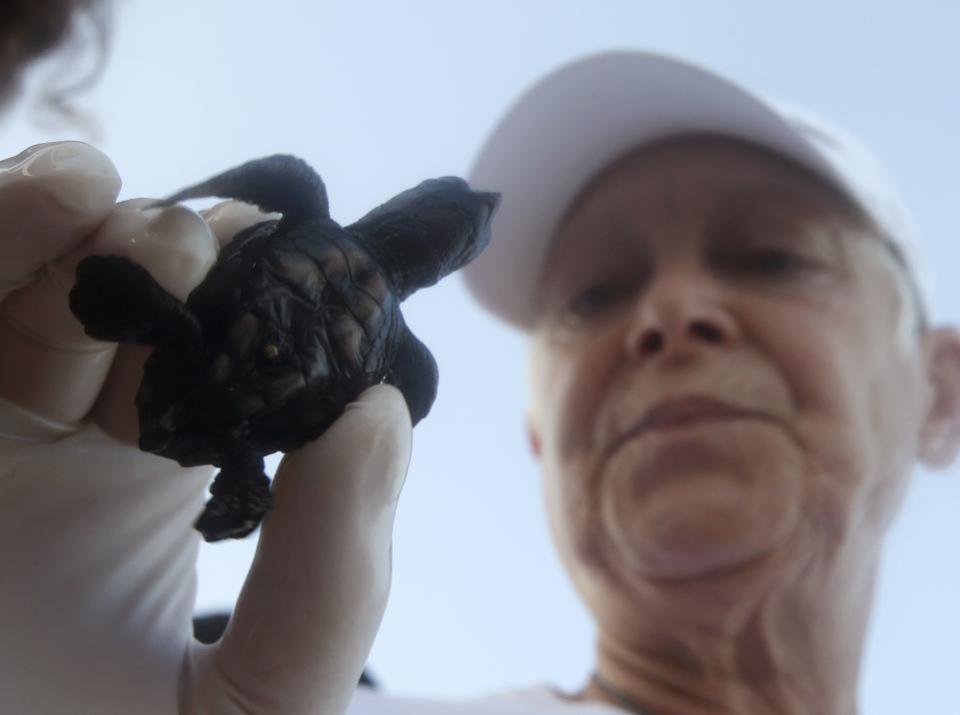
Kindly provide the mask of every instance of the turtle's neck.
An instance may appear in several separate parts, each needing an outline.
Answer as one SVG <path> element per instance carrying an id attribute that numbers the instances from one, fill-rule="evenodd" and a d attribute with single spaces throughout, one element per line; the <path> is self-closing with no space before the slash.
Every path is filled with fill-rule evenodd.
<path id="1" fill-rule="evenodd" d="M 394 199 L 346 229 L 370 254 L 381 267 L 394 292 L 401 301 L 420 288 L 432 286 L 445 276 L 463 267 L 481 252 L 489 240 L 489 222 L 500 198 L 498 194 L 470 191 L 462 181 L 448 178 L 429 182 Z M 401 198 L 410 194 L 405 201 L 411 204 L 408 208 Z"/>
<path id="2" fill-rule="evenodd" d="M 446 266 L 435 257 L 435 246 L 431 246 L 427 238 L 409 234 L 402 241 L 389 239 L 364 241 L 363 246 L 373 257 L 385 276 L 398 300 L 402 301 L 417 290 L 434 285 L 447 273 Z"/>

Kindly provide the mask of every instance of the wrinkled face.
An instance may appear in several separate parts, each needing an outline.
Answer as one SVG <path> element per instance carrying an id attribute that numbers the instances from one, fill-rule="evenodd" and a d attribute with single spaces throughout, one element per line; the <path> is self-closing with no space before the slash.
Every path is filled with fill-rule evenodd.
<path id="1" fill-rule="evenodd" d="M 878 543 L 895 510 L 914 458 L 928 400 L 915 310 L 892 253 L 845 202 L 824 185 L 783 160 L 748 146 L 713 137 L 691 137 L 646 148 L 606 170 L 577 200 L 562 223 L 541 277 L 539 322 L 533 335 L 531 433 L 544 470 L 548 510 L 562 557 L 587 599 L 598 581 L 634 584 L 653 578 L 678 579 L 712 574 L 803 542 L 808 554 L 857 533 L 865 545 Z"/>

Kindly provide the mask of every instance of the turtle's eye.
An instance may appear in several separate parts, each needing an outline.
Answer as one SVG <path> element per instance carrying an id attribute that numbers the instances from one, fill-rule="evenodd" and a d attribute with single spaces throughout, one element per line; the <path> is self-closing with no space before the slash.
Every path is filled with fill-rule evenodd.
<path id="1" fill-rule="evenodd" d="M 292 351 L 292 346 L 286 336 L 280 335 L 272 335 L 263 340 L 260 346 L 259 353 L 260 363 L 266 367 L 280 367 L 285 365 Z"/>

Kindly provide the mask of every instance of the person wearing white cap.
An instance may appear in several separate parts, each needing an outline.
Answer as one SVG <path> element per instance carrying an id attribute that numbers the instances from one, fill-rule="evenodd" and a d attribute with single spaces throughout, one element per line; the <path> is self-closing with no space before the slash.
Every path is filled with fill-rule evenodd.
<path id="1" fill-rule="evenodd" d="M 581 691 L 566 698 L 651 715 L 795 713 L 855 714 L 863 643 L 884 535 L 897 511 L 916 460 L 940 467 L 954 460 L 960 441 L 960 338 L 952 327 L 935 327 L 930 318 L 930 288 L 909 216 L 880 165 L 850 136 L 812 116 L 758 98 L 711 72 L 671 58 L 638 52 L 614 52 L 581 59 L 554 72 L 527 91 L 504 116 L 479 153 L 470 178 L 475 187 L 503 192 L 490 247 L 463 275 L 480 304 L 530 336 L 530 441 L 542 467 L 548 514 L 559 553 L 596 626 L 595 672 Z"/>
<path id="2" fill-rule="evenodd" d="M 897 512 L 915 461 L 941 467 L 953 462 L 960 444 L 960 335 L 951 327 L 936 327 L 929 316 L 931 287 L 907 211 L 877 161 L 851 137 L 811 115 L 762 100 L 717 75 L 674 58 L 639 52 L 613 52 L 577 60 L 538 81 L 509 109 L 481 148 L 469 177 L 474 187 L 503 192 L 489 249 L 462 274 L 481 305 L 529 336 L 529 436 L 542 470 L 549 519 L 559 554 L 596 625 L 594 672 L 576 693 L 541 685 L 460 704 L 399 701 L 358 692 L 351 715 L 637 714 L 648 715 L 855 715 L 863 643 L 884 535 Z"/>

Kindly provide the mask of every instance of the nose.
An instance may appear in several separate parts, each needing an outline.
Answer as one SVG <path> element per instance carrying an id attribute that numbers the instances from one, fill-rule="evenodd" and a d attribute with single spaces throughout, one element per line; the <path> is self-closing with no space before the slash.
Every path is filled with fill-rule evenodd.
<path id="1" fill-rule="evenodd" d="M 731 345 L 741 337 L 738 322 L 725 303 L 722 287 L 702 271 L 694 268 L 677 267 L 658 275 L 638 298 L 632 318 L 626 333 L 626 348 L 628 355 L 634 358 L 649 358 L 660 354 L 683 353 L 698 349 Z"/>

